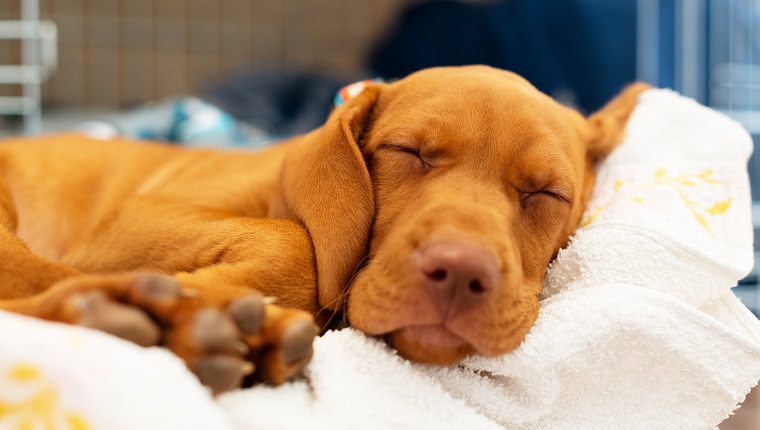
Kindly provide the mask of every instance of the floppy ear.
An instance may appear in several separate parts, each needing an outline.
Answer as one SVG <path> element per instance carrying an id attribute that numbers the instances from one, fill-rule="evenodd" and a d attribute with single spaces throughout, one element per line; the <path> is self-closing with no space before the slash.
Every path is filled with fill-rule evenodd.
<path id="1" fill-rule="evenodd" d="M 588 146 L 588 154 L 592 161 L 597 161 L 610 153 L 622 140 L 626 124 L 637 102 L 639 94 L 652 87 L 647 84 L 638 82 L 629 85 L 617 96 L 609 102 L 602 108 L 588 118 L 589 133 Z"/>
<path id="2" fill-rule="evenodd" d="M 304 223 L 312 239 L 316 260 L 319 304 L 325 308 L 338 309 L 342 304 L 340 298 L 356 268 L 366 254 L 374 211 L 374 198 L 371 180 L 358 143 L 362 133 L 367 127 L 380 90 L 378 86 L 370 86 L 354 98 L 345 102 L 334 111 L 324 126 L 301 139 L 289 152 L 284 161 L 280 185 L 282 214 L 274 213 L 274 217 L 296 218 Z"/>

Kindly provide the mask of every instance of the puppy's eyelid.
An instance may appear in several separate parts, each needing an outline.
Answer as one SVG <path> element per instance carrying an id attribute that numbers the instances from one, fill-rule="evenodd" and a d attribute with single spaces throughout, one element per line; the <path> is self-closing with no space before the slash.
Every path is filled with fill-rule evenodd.
<path id="1" fill-rule="evenodd" d="M 539 191 L 550 196 L 571 206 L 572 206 L 573 202 L 573 195 L 571 191 L 566 189 L 562 187 L 553 187 L 549 188 L 545 188 Z"/>
<path id="2" fill-rule="evenodd" d="M 399 147 L 398 149 L 403 152 L 405 152 L 420 157 L 420 155 L 419 151 L 413 148 L 405 147 Z"/>
<path id="3" fill-rule="evenodd" d="M 519 195 L 520 204 L 522 208 L 526 208 L 528 203 L 528 199 L 535 193 L 533 192 L 520 192 Z"/>
<path id="4" fill-rule="evenodd" d="M 432 166 L 425 159 L 420 153 L 420 150 L 410 145 L 410 146 L 398 144 L 381 144 L 377 149 L 386 149 L 398 152 L 406 153 L 415 157 L 419 159 L 422 164 L 422 169 L 425 171 L 429 170 Z"/>
<path id="5" fill-rule="evenodd" d="M 419 156 L 419 151 L 411 145 L 385 143 L 380 145 L 379 145 L 378 149 L 385 149 L 398 151 L 412 153 Z"/>
<path id="6" fill-rule="evenodd" d="M 560 194 L 554 192 L 550 190 L 540 189 L 535 191 L 529 192 L 520 192 L 520 202 L 522 207 L 524 208 L 528 205 L 528 200 L 532 197 L 541 197 L 541 195 L 546 197 L 555 199 L 562 202 L 566 203 L 572 207 L 572 201 L 564 196 Z"/>

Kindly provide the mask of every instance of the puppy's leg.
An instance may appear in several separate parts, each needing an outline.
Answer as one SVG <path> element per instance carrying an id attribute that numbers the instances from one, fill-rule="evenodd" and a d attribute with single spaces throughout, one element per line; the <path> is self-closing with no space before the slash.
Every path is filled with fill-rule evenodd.
<path id="1" fill-rule="evenodd" d="M 0 302 L 0 308 L 12 310 L 23 309 L 23 313 L 52 321 L 63 322 L 102 330 L 143 346 L 164 345 L 182 358 L 203 383 L 217 393 L 240 387 L 247 375 L 249 383 L 260 381 L 279 384 L 298 373 L 311 360 L 313 340 L 319 330 L 308 313 L 296 309 L 280 307 L 261 294 L 246 287 L 216 283 L 206 286 L 194 283 L 192 272 L 175 276 L 150 272 L 113 275 L 86 275 L 68 278 L 36 296 Z M 188 283 L 200 288 L 189 290 L 184 286 Z"/>
<path id="2" fill-rule="evenodd" d="M 198 292 L 197 300 L 204 305 L 220 309 L 226 309 L 236 322 L 242 334 L 241 340 L 250 348 L 249 360 L 255 364 L 257 370 L 253 379 L 279 384 L 300 371 L 311 360 L 312 350 L 311 345 L 314 338 L 320 331 L 311 314 L 295 308 L 279 306 L 280 301 L 275 297 L 250 292 L 252 288 L 245 286 L 246 279 L 267 269 L 259 262 L 220 262 L 219 264 L 195 272 L 178 274 L 174 277 L 184 286 L 188 286 Z M 171 348 L 190 363 L 197 360 L 197 355 L 205 353 L 194 348 L 196 334 L 186 329 L 174 330 L 173 335 L 169 342 Z M 288 303 L 294 305 L 292 294 Z"/>
<path id="3" fill-rule="evenodd" d="M 117 305 L 105 299 L 102 293 L 98 295 L 95 289 L 96 285 L 91 286 L 89 295 L 80 295 L 78 289 L 69 287 L 87 278 L 80 272 L 66 265 L 46 260 L 34 254 L 15 233 L 17 226 L 17 217 L 10 197 L 0 181 L 0 309 L 26 315 L 52 320 L 96 327 L 143 345 L 152 345 L 157 344 L 160 332 L 158 326 L 144 313 L 130 307 Z"/>
<path id="4" fill-rule="evenodd" d="M 136 272 L 130 274 L 78 276 L 66 279 L 37 296 L 0 303 L 0 308 L 23 308 L 25 313 L 43 318 L 98 328 L 144 345 L 165 344 L 186 361 L 203 382 L 218 392 L 237 387 L 243 376 L 255 368 L 254 379 L 278 383 L 299 372 L 311 358 L 311 344 L 318 330 L 310 313 L 317 313 L 315 269 L 310 239 L 303 226 L 293 221 L 234 217 L 230 214 L 178 205 L 153 203 L 128 204 L 130 211 L 123 212 L 63 259 L 90 273 L 108 273 L 121 269 Z M 264 297 L 275 295 L 280 299 L 276 305 Z"/>
<path id="5" fill-rule="evenodd" d="M 12 232 L 0 226 L 0 276 L 2 280 L 0 288 L 0 299 L 6 299 L 24 297 L 39 293 L 58 281 L 79 274 L 76 270 L 61 264 L 47 261 L 33 254 L 23 242 Z"/>
<path id="6" fill-rule="evenodd" d="M 0 180 L 0 299 L 9 299 L 30 296 L 43 291 L 51 285 L 65 278 L 78 275 L 78 271 L 65 265 L 45 260 L 33 254 L 24 242 L 15 234 L 17 222 L 11 198 Z"/>
<path id="7" fill-rule="evenodd" d="M 291 220 L 246 217 L 225 211 L 149 198 L 139 198 L 125 203 L 119 214 L 106 221 L 63 258 L 62 262 L 87 273 L 114 273 L 132 271 L 151 271 L 181 275 L 190 288 L 201 290 L 204 298 L 211 300 L 217 293 L 217 285 L 243 286 L 277 298 L 280 305 L 315 313 L 320 309 L 316 294 L 316 272 L 313 249 L 309 234 L 301 223 Z M 189 273 L 194 274 L 190 279 L 185 276 Z"/>

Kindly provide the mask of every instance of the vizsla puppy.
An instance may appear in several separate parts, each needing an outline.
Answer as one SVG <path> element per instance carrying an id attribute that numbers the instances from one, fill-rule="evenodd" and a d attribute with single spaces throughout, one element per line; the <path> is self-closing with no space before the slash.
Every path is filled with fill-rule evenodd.
<path id="1" fill-rule="evenodd" d="M 492 356 L 508 352 L 519 344 L 534 322 L 546 267 L 577 226 L 593 185 L 595 164 L 619 143 L 627 120 L 644 85 L 634 84 L 589 119 L 554 102 L 517 75 L 483 66 L 424 70 L 391 85 L 374 84 L 335 110 L 323 128 L 259 152 L 224 152 L 67 135 L 13 140 L 0 144 L 0 308 L 28 315 L 98 328 L 144 345 L 164 344 L 183 359 L 216 393 L 239 386 L 243 377 L 254 371 L 252 378 L 278 383 L 297 373 L 311 358 L 311 343 L 318 330 L 312 318 L 324 327 L 333 314 L 344 311 L 350 324 L 368 333 L 383 336 L 408 359 L 446 365 L 474 353 Z"/>

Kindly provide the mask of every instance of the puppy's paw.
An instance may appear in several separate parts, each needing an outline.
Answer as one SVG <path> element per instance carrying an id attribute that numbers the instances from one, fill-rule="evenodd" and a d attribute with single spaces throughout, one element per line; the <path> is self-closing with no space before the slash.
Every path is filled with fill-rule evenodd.
<path id="1" fill-rule="evenodd" d="M 143 346 L 155 346 L 161 341 L 161 328 L 148 314 L 137 307 L 115 301 L 102 291 L 95 290 L 78 294 L 74 294 L 62 303 L 61 320 L 68 323 L 97 329 Z"/>
<path id="2" fill-rule="evenodd" d="M 280 384 L 301 372 L 312 357 L 312 343 L 319 331 L 311 316 L 302 311 L 278 307 L 259 294 L 253 293 L 237 298 L 221 309 L 205 308 L 188 312 L 179 311 L 175 317 L 175 323 L 167 335 L 167 346 L 185 360 L 201 381 L 216 393 L 226 391 L 251 383 L 261 382 Z"/>
<path id="3" fill-rule="evenodd" d="M 298 310 L 282 308 L 257 293 L 232 294 L 222 298 L 216 289 L 213 299 L 203 297 L 203 291 L 186 290 L 174 277 L 153 273 L 125 275 L 85 276 L 68 279 L 56 285 L 45 293 L 37 307 L 39 317 L 99 329 L 143 346 L 164 345 L 181 357 L 204 384 L 210 387 L 215 394 L 239 387 L 245 382 L 264 382 L 279 384 L 298 374 L 311 359 L 313 340 L 319 332 L 310 315 Z"/>
<path id="4" fill-rule="evenodd" d="M 158 345 L 162 342 L 163 332 L 160 321 L 154 316 L 170 314 L 180 307 L 182 298 L 188 295 L 176 280 L 168 275 L 150 273 L 112 276 L 83 276 L 66 279 L 53 286 L 41 295 L 35 314 L 40 318 L 98 329 L 144 346 Z"/>

